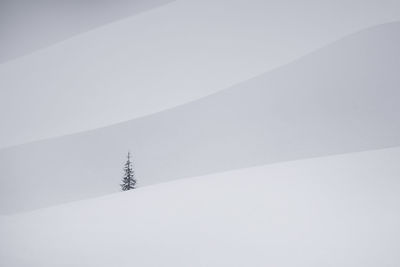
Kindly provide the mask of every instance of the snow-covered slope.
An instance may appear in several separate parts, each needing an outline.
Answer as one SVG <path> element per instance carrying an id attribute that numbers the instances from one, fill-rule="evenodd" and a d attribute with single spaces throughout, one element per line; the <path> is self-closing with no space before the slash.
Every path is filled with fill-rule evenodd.
<path id="1" fill-rule="evenodd" d="M 397 72 L 400 68 L 400 23 L 392 23 L 366 30 L 339 41 L 296 62 L 243 83 L 206 98 L 157 114 L 99 130 L 1 150 L 0 155 L 0 212 L 7 213 L 52 205 L 63 202 L 97 196 L 118 191 L 121 170 L 128 148 L 134 155 L 138 180 L 140 186 L 186 177 L 274 162 L 387 147 L 400 145 L 400 89 L 400 76 Z"/>
<path id="2" fill-rule="evenodd" d="M 0 26 L 0 41 L 1 45 L 0 54 L 0 64 L 24 55 L 32 53 L 36 50 L 44 48 L 71 37 L 104 25 L 111 22 L 149 10 L 170 2 L 174 0 L 124 0 L 102 1 L 64 1 L 60 0 L 48 1 L 24 1 L 2 0 L 0 4 L 1 21 Z"/>
<path id="3" fill-rule="evenodd" d="M 55 267 L 72 266 L 77 267 L 142 266 L 217 266 L 238 266 L 313 267 L 330 266 L 353 267 L 400 267 L 399 243 L 400 239 L 400 148 L 388 149 L 275 164 L 167 183 L 91 200 L 83 201 L 8 217 L 2 222 L 0 230 L 0 265 L 10 267 Z"/>
<path id="4" fill-rule="evenodd" d="M 356 31 L 383 23 L 400 20 L 400 2 L 396 0 L 327 0 L 323 1 L 307 0 L 296 1 L 290 0 L 178 0 L 77 36 L 27 56 L 0 65 L 0 147 L 4 147 L 97 128 L 143 116 L 200 98 L 243 81 L 294 60 L 299 57 Z M 59 21 L 51 25 L 59 35 L 63 30 L 58 27 L 63 19 L 55 9 L 47 13 Z M 0 37 L 8 38 L 2 32 L 1 27 L 7 27 L 6 31 L 15 31 L 2 21 L 5 16 L 0 16 Z M 114 7 L 107 12 L 107 17 L 120 8 L 119 1 L 107 1 Z M 84 5 L 83 1 L 67 1 L 73 4 L 63 4 L 65 10 L 71 5 Z M 34 35 L 28 40 L 39 38 L 32 30 L 28 33 Z M 97 8 L 89 9 L 94 13 L 102 5 L 96 3 Z M 146 6 L 159 0 L 146 0 Z M 37 31 L 44 32 L 47 27 L 37 27 Z M 78 17 L 74 22 L 80 24 Z M 37 19 L 31 25 L 37 25 Z M 47 7 L 52 6 L 45 1 Z M 74 16 L 80 17 L 75 11 Z"/>

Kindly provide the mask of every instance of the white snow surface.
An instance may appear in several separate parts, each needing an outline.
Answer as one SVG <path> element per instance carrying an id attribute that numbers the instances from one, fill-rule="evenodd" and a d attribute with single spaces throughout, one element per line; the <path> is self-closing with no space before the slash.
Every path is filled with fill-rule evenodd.
<path id="1" fill-rule="evenodd" d="M 15 267 L 56 267 L 165 266 L 177 267 L 198 266 L 230 266 L 318 267 L 325 266 L 358 267 L 400 267 L 399 245 L 400 241 L 400 148 L 387 149 L 296 161 L 238 170 L 166 183 L 108 196 L 0 218 L 0 266 Z"/>
<path id="2" fill-rule="evenodd" d="M 183 178 L 282 161 L 383 148 L 400 145 L 400 77 L 399 73 L 400 65 L 400 23 L 391 23 L 366 30 L 345 38 L 291 64 L 260 76 L 203 99 L 170 110 L 103 129 L 0 150 L 0 213 L 12 213 L 117 192 L 122 174 L 122 168 L 128 149 L 133 153 L 138 183 L 142 186 Z"/>
<path id="3" fill-rule="evenodd" d="M 347 35 L 375 25 L 400 20 L 400 2 L 396 0 L 300 0 L 177 0 L 170 3 L 79 35 L 32 54 L 0 65 L 0 147 L 4 147 L 89 130 L 164 110 L 211 94 L 287 63 Z M 23 38 L 31 34 L 32 45 L 39 36 L 35 32 L 45 33 L 47 28 L 56 28 L 55 32 L 62 34 L 63 17 L 55 10 L 45 12 L 47 16 L 56 18 L 57 23 L 43 22 L 44 27 L 40 27 L 40 21 L 45 18 L 34 19 Z M 123 6 L 120 1 L 108 1 L 114 5 L 107 13 L 108 17 Z M 70 5 L 88 5 L 88 1 L 79 1 L 73 4 L 64 4 L 65 13 Z M 79 14 L 72 12 L 76 18 L 75 23 L 79 25 Z M 99 12 L 100 3 L 91 12 Z M 87 24 L 90 18 L 101 14 L 88 15 Z M 52 8 L 53 4 L 48 3 L 44 8 Z M 0 27 L 7 27 L 7 23 L 0 23 Z M 89 9 L 81 7 L 79 13 Z M 29 16 L 22 16 L 25 21 L 29 20 Z M 36 30 L 28 31 L 36 25 Z"/>
<path id="4" fill-rule="evenodd" d="M 0 41 L 1 45 L 0 54 L 0 64 L 31 53 L 37 50 L 47 47 L 76 35 L 83 33 L 111 22 L 156 8 L 174 0 L 116 0 L 110 1 L 106 0 L 94 1 L 89 0 L 71 1 L 56 0 L 50 1 L 46 0 L 28 1 L 2 0 L 0 4 L 1 21 L 0 26 Z"/>

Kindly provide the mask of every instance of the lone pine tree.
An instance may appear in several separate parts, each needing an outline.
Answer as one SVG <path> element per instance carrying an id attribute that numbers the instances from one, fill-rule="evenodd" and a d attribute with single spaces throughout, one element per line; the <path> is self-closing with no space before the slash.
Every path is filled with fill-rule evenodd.
<path id="1" fill-rule="evenodd" d="M 128 151 L 127 160 L 124 167 L 124 175 L 122 179 L 122 184 L 120 184 L 122 191 L 126 191 L 128 190 L 135 189 L 136 182 L 135 175 L 133 168 L 133 165 L 131 159 L 131 155 Z"/>

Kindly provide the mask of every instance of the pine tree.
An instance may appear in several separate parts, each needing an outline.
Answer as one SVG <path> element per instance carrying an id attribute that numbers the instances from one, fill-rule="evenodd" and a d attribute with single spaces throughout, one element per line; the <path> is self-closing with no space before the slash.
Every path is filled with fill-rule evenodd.
<path id="1" fill-rule="evenodd" d="M 133 165 L 131 159 L 131 155 L 128 151 L 127 160 L 124 167 L 124 175 L 122 179 L 122 184 L 120 184 L 122 191 L 126 191 L 128 190 L 135 189 L 136 182 L 135 175 L 133 168 Z"/>

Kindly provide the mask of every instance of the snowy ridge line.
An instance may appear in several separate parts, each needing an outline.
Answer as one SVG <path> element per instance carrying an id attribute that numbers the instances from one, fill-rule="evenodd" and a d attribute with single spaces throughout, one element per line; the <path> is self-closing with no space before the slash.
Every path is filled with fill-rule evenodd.
<path id="1" fill-rule="evenodd" d="M 208 179 L 215 176 L 228 176 L 232 174 L 244 172 L 255 169 L 274 168 L 280 168 L 287 165 L 298 164 L 304 162 L 308 163 L 313 161 L 345 158 L 347 157 L 363 155 L 369 153 L 374 154 L 374 153 L 378 154 L 388 152 L 396 152 L 400 151 L 400 146 L 396 146 L 390 147 L 360 151 L 356 151 L 347 153 L 326 155 L 285 161 L 277 162 L 261 165 L 257 165 L 211 173 L 207 173 L 202 175 L 172 180 L 144 186 L 138 187 L 133 191 L 117 192 L 81 200 L 75 200 L 46 207 L 39 208 L 27 211 L 18 212 L 10 214 L 0 214 L 0 219 L 22 216 L 54 210 L 65 207 L 78 206 L 82 203 L 95 203 L 98 201 L 107 201 L 112 200 L 121 196 L 121 194 L 139 194 L 139 192 L 144 193 L 151 191 L 155 188 L 168 187 L 172 187 L 178 184 L 192 183 L 194 181 L 200 182 L 203 179 Z"/>
<path id="2" fill-rule="evenodd" d="M 329 266 L 356 267 L 399 266 L 400 260 L 397 249 L 400 238 L 398 227 L 400 220 L 399 205 L 400 201 L 400 167 L 398 163 L 400 149 L 396 148 L 290 162 L 223 173 L 158 185 L 107 197 L 73 203 L 44 210 L 11 216 L 0 226 L 0 265 L 10 267 L 44 267 L 63 266 L 86 267 L 130 267 L 134 258 L 134 266 L 215 267 L 227 266 L 280 267 L 312 267 Z"/>
<path id="3" fill-rule="evenodd" d="M 178 0 L 165 0 L 155 5 L 155 3 L 151 3 L 151 7 L 148 7 L 133 11 L 133 13 L 129 15 L 125 15 L 119 18 L 115 18 L 98 26 L 84 30 L 78 31 L 74 34 L 62 39 L 53 41 L 53 42 L 46 45 L 40 46 L 33 50 L 29 50 L 20 55 L 14 55 L 11 57 L 6 57 L 2 60 L 0 60 L 0 65 L 5 64 L 22 59 L 25 57 L 28 57 L 35 54 L 35 53 L 39 53 L 44 50 L 61 44 L 75 38 L 79 38 L 80 35 L 86 34 L 97 30 L 103 27 L 107 27 L 113 24 L 118 23 L 124 20 L 126 20 L 132 17 L 140 15 L 162 7 L 162 6 L 167 5 Z"/>
<path id="4" fill-rule="evenodd" d="M 391 147 L 400 145 L 400 123 L 398 119 L 400 93 L 398 89 L 400 81 L 397 71 L 400 67 L 400 56 L 397 52 L 400 44 L 400 23 L 392 23 L 347 38 L 285 67 L 258 77 L 209 97 L 154 115 L 115 126 L 58 139 L 45 141 L 0 151 L 0 210 L 4 213 L 10 213 L 108 194 L 119 190 L 121 167 L 128 148 L 133 154 L 139 186 L 143 186 L 183 178 L 247 167 L 297 159 Z M 35 192 L 17 185 L 20 181 L 38 186 Z M 59 186 L 54 189 L 47 186 L 56 181 Z M 24 169 L 18 167 L 24 161 Z"/>
<path id="5" fill-rule="evenodd" d="M 359 30 L 355 31 L 355 32 L 342 37 L 334 41 L 317 48 L 313 51 L 303 55 L 299 56 L 295 59 L 289 62 L 276 67 L 276 68 L 269 70 L 266 72 L 261 72 L 240 82 L 234 84 L 226 88 L 221 89 L 216 92 L 175 106 L 131 119 L 118 122 L 114 123 L 104 126 L 88 130 L 75 132 L 73 133 L 36 140 L 14 145 L 0 147 L 0 151 L 19 147 L 32 144 L 66 138 L 76 135 L 95 132 L 99 130 L 103 130 L 112 127 L 120 126 L 131 122 L 137 120 L 141 120 L 155 116 L 165 112 L 186 106 L 209 98 L 223 93 L 229 90 L 234 87 L 239 86 L 247 82 L 265 75 L 271 74 L 287 67 L 313 55 L 329 47 L 346 39 L 359 34 L 370 30 L 388 25 L 400 23 L 400 20 L 394 20 L 394 21 L 382 23 Z M 125 19 L 130 19 L 128 18 L 124 18 L 112 23 L 117 23 Z M 169 2 L 164 5 L 170 4 Z M 109 25 L 103 25 L 105 27 Z M 174 1 L 178 0 L 171 0 Z"/>

